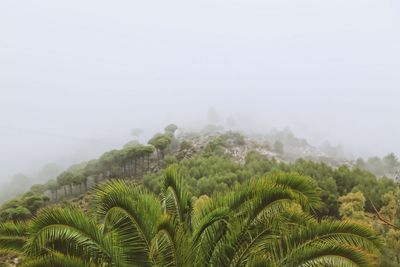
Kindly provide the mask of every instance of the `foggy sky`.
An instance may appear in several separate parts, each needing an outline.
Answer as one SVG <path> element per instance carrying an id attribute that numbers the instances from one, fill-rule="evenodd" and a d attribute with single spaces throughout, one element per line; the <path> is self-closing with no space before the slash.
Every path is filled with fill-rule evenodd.
<path id="1" fill-rule="evenodd" d="M 0 182 L 18 172 L 37 170 L 48 161 L 69 162 L 77 154 L 88 158 L 129 141 L 129 130 L 135 127 L 143 128 L 149 136 L 171 122 L 187 128 L 206 123 L 208 109 L 213 106 L 223 117 L 234 116 L 242 118 L 253 131 L 261 131 L 270 127 L 289 127 L 297 134 L 317 143 L 327 139 L 334 143 L 340 143 L 356 155 L 381 155 L 392 151 L 400 155 L 400 103 L 400 3 L 396 0 L 344 0 L 326 1 L 308 0 L 296 1 L 274 0 L 130 1 L 55 1 L 51 0 L 29 1 L 0 0 Z"/>

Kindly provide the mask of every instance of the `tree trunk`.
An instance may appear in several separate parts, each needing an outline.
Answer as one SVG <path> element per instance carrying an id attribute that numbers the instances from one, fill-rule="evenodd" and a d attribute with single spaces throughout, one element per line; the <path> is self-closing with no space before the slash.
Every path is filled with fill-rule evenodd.
<path id="1" fill-rule="evenodd" d="M 159 164 L 160 158 L 160 153 L 161 153 L 159 149 L 158 148 L 156 153 L 157 155 L 157 164 Z"/>
<path id="2" fill-rule="evenodd" d="M 134 176 L 136 179 L 137 171 L 137 160 L 135 157 L 134 164 Z"/>

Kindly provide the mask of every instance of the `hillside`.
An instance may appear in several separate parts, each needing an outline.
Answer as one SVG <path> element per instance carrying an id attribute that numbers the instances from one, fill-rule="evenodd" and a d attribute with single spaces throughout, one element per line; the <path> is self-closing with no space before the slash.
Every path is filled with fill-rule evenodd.
<path id="1" fill-rule="evenodd" d="M 157 194 L 162 192 L 164 174 L 168 167 L 173 166 L 182 174 L 187 185 L 194 197 L 201 198 L 219 193 L 226 193 L 256 177 L 281 173 L 295 173 L 311 177 L 317 187 L 323 204 L 314 214 L 319 218 L 329 217 L 336 218 L 350 218 L 364 221 L 384 234 L 387 242 L 393 242 L 393 234 L 387 226 L 382 227 L 375 217 L 376 210 L 386 213 L 393 201 L 400 201 L 396 196 L 398 189 L 393 179 L 385 177 L 379 177 L 369 171 L 370 165 L 360 160 L 348 160 L 338 151 L 314 147 L 305 140 L 297 138 L 289 131 L 276 131 L 263 135 L 244 135 L 237 132 L 216 130 L 209 127 L 202 132 L 190 133 L 180 131 L 172 124 L 165 128 L 164 133 L 157 133 L 144 145 L 134 140 L 127 143 L 123 148 L 105 152 L 100 158 L 72 166 L 46 183 L 32 186 L 30 191 L 13 200 L 3 204 L 0 210 L 0 219 L 17 221 L 30 219 L 40 212 L 43 207 L 58 205 L 65 207 L 76 207 L 88 211 L 93 208 L 86 193 L 104 182 L 117 178 L 142 184 L 149 190 Z M 382 172 L 393 173 L 398 166 L 397 158 L 392 159 L 389 155 L 380 161 Z M 395 260 L 397 255 L 393 247 L 387 247 L 385 264 Z M 399 219 L 400 213 L 394 210 L 391 218 L 394 224 Z M 6 261 L 16 261 L 13 256 Z"/>
<path id="2" fill-rule="evenodd" d="M 297 138 L 288 130 L 279 131 L 275 130 L 263 135 L 244 135 L 238 132 L 224 131 L 216 126 L 209 126 L 200 132 L 188 132 L 180 131 L 173 124 L 166 127 L 165 132 L 156 134 L 150 141 L 148 145 L 144 145 L 135 140 L 128 142 L 123 148 L 105 152 L 100 158 L 95 159 L 72 166 L 46 183 L 33 185 L 30 191 L 25 193 L 22 198 L 27 198 L 29 203 L 33 201 L 33 209 L 26 210 L 16 204 L 17 200 L 12 200 L 2 206 L 0 218 L 27 218 L 46 202 L 52 203 L 75 197 L 83 194 L 91 187 L 104 180 L 117 177 L 141 181 L 144 176 L 152 176 L 168 165 L 202 155 L 211 155 L 229 158 L 239 166 L 245 165 L 249 154 L 257 154 L 266 159 L 282 163 L 291 163 L 297 160 L 309 160 L 317 163 L 321 162 L 333 168 L 346 166 L 350 168 L 358 168 L 373 171 L 376 175 L 392 177 L 400 164 L 392 153 L 385 158 L 392 156 L 390 166 L 384 160 L 374 157 L 365 162 L 361 159 L 353 160 L 346 158 L 343 152 L 334 147 L 326 147 L 318 148 L 311 145 L 304 139 Z M 14 206 L 14 214 L 7 214 L 6 210 Z"/>

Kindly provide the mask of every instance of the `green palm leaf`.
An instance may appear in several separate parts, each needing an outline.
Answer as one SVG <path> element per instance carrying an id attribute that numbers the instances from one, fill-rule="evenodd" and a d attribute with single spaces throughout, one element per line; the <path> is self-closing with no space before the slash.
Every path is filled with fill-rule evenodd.
<path id="1" fill-rule="evenodd" d="M 7 252 L 18 252 L 16 253 L 22 252 L 26 241 L 29 235 L 29 223 L 17 222 L 16 223 L 10 222 L 6 222 L 4 223 L 0 223 L 0 251 Z"/>
<path id="2" fill-rule="evenodd" d="M 31 227 L 31 232 L 25 248 L 28 256 L 42 256 L 54 251 L 69 255 L 78 257 L 84 260 L 96 263 L 119 261 L 118 248 L 113 240 L 112 236 L 107 236 L 103 235 L 101 227 L 93 221 L 88 218 L 84 213 L 78 210 L 69 208 L 63 208 L 55 206 L 50 208 L 44 209 L 33 221 Z"/>
<path id="3" fill-rule="evenodd" d="M 53 254 L 28 260 L 24 262 L 19 266 L 22 267 L 75 267 L 96 267 L 96 265 L 92 263 L 88 262 L 86 262 L 80 259 L 75 257 L 67 256 L 57 253 L 53 253 Z"/>

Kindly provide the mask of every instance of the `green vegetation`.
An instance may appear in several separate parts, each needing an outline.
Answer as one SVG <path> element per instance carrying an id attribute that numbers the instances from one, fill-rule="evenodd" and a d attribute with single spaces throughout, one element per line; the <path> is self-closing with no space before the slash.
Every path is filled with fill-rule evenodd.
<path id="1" fill-rule="evenodd" d="M 354 169 L 344 166 L 338 168 L 334 168 L 322 162 L 318 163 L 313 161 L 299 160 L 292 163 L 285 163 L 272 159 L 266 158 L 254 151 L 247 154 L 245 165 L 236 164 L 229 156 L 219 156 L 220 152 L 219 148 L 215 148 L 214 151 L 218 155 L 213 155 L 206 149 L 204 154 L 198 155 L 190 159 L 184 159 L 177 164 L 178 169 L 186 178 L 191 191 L 197 196 L 204 194 L 210 195 L 215 192 L 225 192 L 231 190 L 234 186 L 242 183 L 253 177 L 260 177 L 267 174 L 277 172 L 296 172 L 313 178 L 322 190 L 321 195 L 324 204 L 318 212 L 319 216 L 330 216 L 339 218 L 339 197 L 353 191 L 360 191 L 380 209 L 383 203 L 382 196 L 391 190 L 395 190 L 396 186 L 393 180 L 388 178 L 378 178 L 370 172 L 356 168 Z M 162 173 L 156 174 L 152 173 L 144 176 L 143 182 L 151 191 L 160 192 Z M 370 202 L 366 202 L 366 208 L 368 212 L 374 212 Z"/>
<path id="2" fill-rule="evenodd" d="M 157 150 L 157 153 L 158 159 L 162 159 L 164 157 L 165 151 L 165 150 L 172 141 L 172 137 L 169 133 L 167 134 L 156 134 L 153 138 L 149 140 L 149 144 L 153 145 Z"/>
<path id="3" fill-rule="evenodd" d="M 2 209 L 0 215 L 0 220 L 5 221 L 11 220 L 14 221 L 19 221 L 31 218 L 40 208 L 44 207 L 49 200 L 49 198 L 43 195 L 43 191 L 37 191 L 39 186 L 32 186 L 31 190 L 23 195 L 19 198 L 8 202 L 2 206 Z"/>
<path id="4" fill-rule="evenodd" d="M 365 161 L 361 158 L 357 159 L 356 164 L 357 167 L 363 169 L 367 170 L 379 176 L 383 176 L 394 177 L 399 170 L 400 166 L 400 163 L 397 157 L 394 153 L 390 153 L 382 158 L 376 157 L 372 157 Z"/>
<path id="5" fill-rule="evenodd" d="M 316 184 L 310 178 L 293 173 L 281 173 L 259 178 L 250 179 L 230 192 L 197 199 L 191 196 L 185 185 L 184 178 L 172 167 L 165 172 L 160 198 L 142 186 L 120 180 L 111 180 L 101 185 L 92 192 L 91 200 L 96 208 L 93 212 L 94 221 L 78 209 L 54 207 L 43 209 L 30 223 L 0 223 L 0 249 L 19 253 L 24 266 L 228 266 L 376 266 L 378 261 L 378 249 L 381 245 L 381 241 L 370 228 L 355 222 L 327 219 L 318 221 L 311 217 L 309 213 L 321 205 Z"/>
<path id="6" fill-rule="evenodd" d="M 358 192 L 350 193 L 344 196 L 340 197 L 341 204 L 340 209 L 340 214 L 343 219 L 350 219 L 355 220 L 372 227 L 383 237 L 385 248 L 382 252 L 383 253 L 381 266 L 394 267 L 400 266 L 400 190 L 395 188 L 395 191 L 391 191 L 383 195 L 382 199 L 383 201 L 383 205 L 379 211 L 374 215 L 365 212 L 365 206 L 366 200 L 362 192 Z M 378 215 L 379 219 L 376 218 Z"/>
<path id="7" fill-rule="evenodd" d="M 169 263 L 182 266 L 198 261 L 198 266 L 254 266 L 258 263 L 262 266 L 302 266 L 289 257 L 300 257 L 301 252 L 305 255 L 313 249 L 290 253 L 288 249 L 301 243 L 287 244 L 295 233 L 310 230 L 303 235 L 318 235 L 324 226 L 333 231 L 339 227 L 364 227 L 360 234 L 368 230 L 371 237 L 382 235 L 383 247 L 381 260 L 377 259 L 376 242 L 366 264 L 357 251 L 347 250 L 340 246 L 333 245 L 337 252 L 356 257 L 360 262 L 357 266 L 377 266 L 400 267 L 400 191 L 393 179 L 375 175 L 377 168 L 371 169 L 371 162 L 375 162 L 375 166 L 382 166 L 381 173 L 392 173 L 399 165 L 397 158 L 392 153 L 382 159 L 375 158 L 367 163 L 359 159 L 354 167 L 345 165 L 334 167 L 326 163 L 301 159 L 291 162 L 286 162 L 263 155 L 258 148 L 266 146 L 249 144 L 246 138 L 238 133 L 213 134 L 201 144 L 202 137 L 191 139 L 180 139 L 175 137 L 176 125 L 171 124 L 165 128 L 165 132 L 156 134 L 146 145 L 133 140 L 120 149 L 108 151 L 96 159 L 72 166 L 44 184 L 33 185 L 29 191 L 17 198 L 3 204 L 0 209 L 0 221 L 5 222 L 2 227 L 20 227 L 26 230 L 26 237 L 20 235 L 23 231 L 18 228 L 18 235 L 12 236 L 0 238 L 0 247 L 13 243 L 13 238 L 18 236 L 19 244 L 23 241 L 23 250 L 19 257 L 35 258 L 29 266 L 89 266 L 143 266 L 150 265 L 163 266 Z M 252 206 L 269 200 L 267 191 L 264 199 L 254 194 L 261 190 L 270 191 L 275 188 L 288 189 L 295 185 L 297 181 L 307 187 L 307 194 L 313 192 L 313 197 L 308 208 L 296 198 L 285 199 L 284 203 L 291 200 L 290 208 L 283 206 L 262 216 L 251 214 Z M 173 196 L 185 199 L 179 211 L 172 211 L 169 202 L 166 184 L 170 185 L 181 194 Z M 47 220 L 54 223 L 59 222 L 68 229 L 60 230 L 59 236 L 69 240 L 51 239 L 48 244 L 45 239 L 56 233 L 52 230 L 41 232 Z M 212 232 L 201 232 L 201 241 L 195 238 L 199 225 L 208 219 L 212 220 Z M 268 251 L 268 258 L 240 245 L 253 242 L 257 250 Z M 249 241 L 260 231 L 270 235 L 268 241 Z M 246 223 L 262 219 L 264 225 L 276 229 L 262 229 Z M 141 229 L 129 224 L 129 218 L 146 225 L 151 228 Z M 34 239 L 32 233 L 40 234 L 34 246 L 35 251 L 26 250 Z M 71 231 L 76 227 L 89 235 L 84 238 Z M 336 258 L 328 260 L 332 266 L 341 266 Z M 71 247 L 59 248 L 64 241 L 72 242 Z M 130 236 L 134 231 L 142 231 L 146 238 L 138 235 Z M 244 249 L 242 256 L 235 259 L 235 254 Z M 306 266 L 324 266 L 318 259 L 315 264 Z M 245 157 L 235 154 L 240 150 L 245 151 Z M 92 265 L 85 261 L 90 258 L 96 258 Z M 282 180 L 293 184 L 281 186 Z M 211 240 L 214 235 L 220 237 L 219 241 Z M 98 221 L 90 222 L 86 220 L 96 217 Z M 84 211 L 79 211 L 74 205 L 79 205 Z M 103 202 L 106 197 L 112 204 Z M 82 216 L 86 219 L 77 225 Z M 277 236 L 288 240 L 273 239 Z M 169 184 L 175 181 L 177 188 Z M 240 203 L 242 194 L 246 199 Z M 253 190 L 252 196 L 245 196 Z M 278 153 L 276 145 L 272 148 Z M 141 246 L 147 244 L 146 250 Z M 189 252 L 196 253 L 196 257 Z"/>

